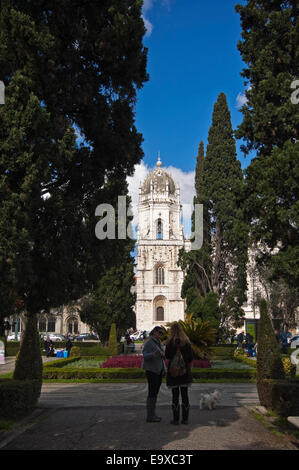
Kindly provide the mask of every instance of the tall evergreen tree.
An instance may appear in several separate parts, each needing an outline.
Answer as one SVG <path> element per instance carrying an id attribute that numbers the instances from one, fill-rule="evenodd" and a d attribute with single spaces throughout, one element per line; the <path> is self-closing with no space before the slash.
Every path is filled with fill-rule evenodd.
<path id="1" fill-rule="evenodd" d="M 214 314 L 216 318 L 220 316 L 221 327 L 227 328 L 230 323 L 237 324 L 244 314 L 241 307 L 246 297 L 246 269 L 248 240 L 248 228 L 243 216 L 243 177 L 240 163 L 237 159 L 235 142 L 232 129 L 230 115 L 225 94 L 221 92 L 214 107 L 212 123 L 209 133 L 206 157 L 203 158 L 201 143 L 196 170 L 196 196 L 194 202 L 203 204 L 204 208 L 203 217 L 203 228 L 204 236 L 202 249 L 181 255 L 181 266 L 188 271 L 182 292 L 183 297 L 189 296 L 188 309 L 201 304 L 200 309 L 204 311 L 204 304 L 199 303 L 196 294 L 206 299 L 207 306 L 215 305 L 215 295 L 218 300 L 219 312 Z"/>
<path id="2" fill-rule="evenodd" d="M 260 239 L 269 248 L 262 262 L 267 262 L 272 271 L 272 278 L 276 280 L 281 278 L 291 287 L 297 287 L 299 279 L 298 259 L 299 255 L 298 233 L 299 217 L 298 205 L 299 147 L 298 137 L 299 121 L 298 105 L 293 102 L 291 98 L 294 91 L 291 87 L 294 81 L 299 75 L 299 41 L 298 2 L 294 0 L 279 1 L 259 0 L 250 0 L 244 5 L 237 5 L 236 10 L 240 14 L 242 29 L 242 39 L 238 44 L 243 60 L 247 65 L 242 74 L 250 88 L 246 91 L 247 103 L 242 107 L 243 119 L 236 136 L 245 139 L 244 152 L 256 151 L 256 156 L 251 162 L 246 172 L 247 200 L 247 211 L 251 226 L 252 239 L 257 243 Z"/>
<path id="3" fill-rule="evenodd" d="M 218 296 L 220 306 L 223 312 L 222 323 L 226 324 L 227 320 L 239 321 L 244 314 L 241 307 L 246 297 L 246 270 L 248 243 L 248 227 L 244 220 L 243 207 L 243 177 L 240 163 L 237 159 L 235 139 L 234 140 L 230 114 L 225 94 L 221 92 L 214 107 L 212 122 L 209 132 L 207 150 L 205 162 L 205 180 L 207 195 L 210 204 L 209 217 L 213 252 L 212 256 L 213 264 L 211 279 L 212 289 Z"/>
<path id="4" fill-rule="evenodd" d="M 0 271 L 3 281 L 0 297 L 0 318 L 9 315 L 17 297 L 28 316 L 76 300 L 92 289 L 103 274 L 115 264 L 120 264 L 127 249 L 124 240 L 98 240 L 95 235 L 96 218 L 95 209 L 101 202 L 108 203 L 127 193 L 122 182 L 142 157 L 141 135 L 137 133 L 134 123 L 134 108 L 136 101 L 136 91 L 146 79 L 146 50 L 141 43 L 145 30 L 141 14 L 142 2 L 133 0 L 77 1 L 66 0 L 45 2 L 38 0 L 34 2 L 5 0 L 1 2 L 0 19 L 0 79 L 6 84 L 6 102 L 0 109 L 0 193 L 1 197 L 0 218 Z M 84 143 L 80 145 L 77 139 L 78 131 L 83 135 Z"/>

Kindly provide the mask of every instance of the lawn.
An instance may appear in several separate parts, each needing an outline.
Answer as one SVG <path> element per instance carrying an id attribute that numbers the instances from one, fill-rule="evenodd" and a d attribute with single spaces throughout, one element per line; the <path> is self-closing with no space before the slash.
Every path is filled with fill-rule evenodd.
<path id="1" fill-rule="evenodd" d="M 233 360 L 219 360 L 213 361 L 212 359 L 211 363 L 212 365 L 212 369 L 229 369 L 233 370 L 240 369 L 250 369 L 252 368 L 248 365 L 243 363 L 237 362 Z"/>
<path id="2" fill-rule="evenodd" d="M 106 359 L 105 357 L 98 358 L 86 359 L 81 359 L 77 361 L 76 360 L 75 367 L 78 368 L 82 369 L 87 368 L 99 368 Z M 66 365 L 62 368 L 66 369 L 68 368 L 73 369 L 74 367 L 74 363 L 71 363 Z"/>

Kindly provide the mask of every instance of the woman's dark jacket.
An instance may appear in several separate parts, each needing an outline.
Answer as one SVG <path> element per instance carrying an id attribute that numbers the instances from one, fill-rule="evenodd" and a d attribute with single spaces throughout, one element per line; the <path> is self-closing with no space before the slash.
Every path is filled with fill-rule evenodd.
<path id="1" fill-rule="evenodd" d="M 176 377 L 172 377 L 169 372 L 171 363 L 176 353 L 177 349 L 179 345 L 174 344 L 172 340 L 166 345 L 165 357 L 169 360 L 167 371 L 166 380 L 167 386 L 173 387 L 171 386 L 185 385 L 189 383 L 192 383 L 191 364 L 193 357 L 192 349 L 190 343 L 187 343 L 180 348 L 181 353 L 185 362 L 187 371 L 184 375 Z"/>

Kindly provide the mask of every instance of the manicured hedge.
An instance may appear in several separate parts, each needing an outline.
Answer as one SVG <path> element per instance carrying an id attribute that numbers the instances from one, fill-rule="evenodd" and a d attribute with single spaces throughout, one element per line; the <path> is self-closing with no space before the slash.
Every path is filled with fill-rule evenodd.
<path id="1" fill-rule="evenodd" d="M 0 379 L 0 418 L 20 418 L 33 409 L 36 405 L 40 395 L 41 387 L 41 381 L 35 380 L 22 381 L 11 379 Z"/>
<path id="2" fill-rule="evenodd" d="M 75 367 L 71 368 L 62 369 L 58 367 L 54 368 L 50 368 L 44 369 L 43 376 L 44 379 L 126 379 L 145 378 L 145 370 L 138 368 L 132 368 L 128 369 L 120 368 L 105 369 L 97 368 L 90 368 L 80 369 Z"/>
<path id="3" fill-rule="evenodd" d="M 192 369 L 192 374 L 194 379 L 252 379 L 256 377 L 256 369 L 237 369 L 233 370 L 229 369 L 217 369 L 211 368 L 209 369 Z"/>
<path id="4" fill-rule="evenodd" d="M 107 354 L 107 348 L 102 347 L 101 343 L 90 342 L 72 341 L 73 346 L 78 346 L 80 349 L 81 355 L 88 356 L 94 356 L 103 354 L 103 355 Z M 19 351 L 20 347 L 20 341 L 7 341 L 6 354 L 8 356 L 16 356 Z M 66 345 L 65 341 L 57 341 L 53 343 L 57 349 L 64 349 Z M 41 355 L 46 355 L 43 346 L 41 349 Z"/>
<path id="5" fill-rule="evenodd" d="M 75 367 L 75 361 L 80 358 L 72 358 L 70 359 L 62 359 L 59 361 L 55 361 L 44 365 L 43 374 L 43 379 L 128 379 L 145 378 L 145 371 L 140 368 L 90 368 L 80 369 Z M 194 379 L 250 379 L 255 378 L 256 373 L 255 369 L 241 370 L 220 369 L 204 368 L 192 368 L 192 374 Z M 71 362 L 74 362 L 74 368 L 63 368 L 63 366 Z"/>
<path id="6" fill-rule="evenodd" d="M 258 384 L 259 396 L 261 404 L 268 409 L 275 411 L 278 414 L 283 417 L 292 416 L 299 416 L 299 379 L 280 380 L 268 379 L 264 379 L 259 381 Z"/>
<path id="7" fill-rule="evenodd" d="M 217 345 L 212 348 L 212 359 L 215 360 L 219 359 L 220 360 L 229 360 L 233 359 L 234 352 L 236 348 L 235 346 L 229 344 L 227 345 Z"/>
<path id="8" fill-rule="evenodd" d="M 68 364 L 75 362 L 83 358 L 78 356 L 76 357 L 64 358 L 60 358 L 56 360 L 51 361 L 43 364 L 43 370 L 46 370 L 50 368 L 61 368 Z"/>

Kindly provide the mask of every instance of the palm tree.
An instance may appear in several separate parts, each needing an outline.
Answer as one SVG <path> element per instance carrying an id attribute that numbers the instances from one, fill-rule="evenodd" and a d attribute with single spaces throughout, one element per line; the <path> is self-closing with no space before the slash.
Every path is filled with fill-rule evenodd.
<path id="1" fill-rule="evenodd" d="M 210 358 L 212 355 L 212 346 L 216 343 L 216 339 L 217 331 L 213 326 L 211 322 L 207 320 L 202 320 L 199 318 L 194 318 L 192 313 L 187 315 L 185 321 L 181 320 L 178 322 L 183 328 L 191 343 L 191 345 L 195 358 Z M 162 341 L 166 341 L 168 337 L 170 332 L 170 328 L 174 322 L 166 324 L 166 328 L 163 328 L 164 334 L 162 337 Z"/>

